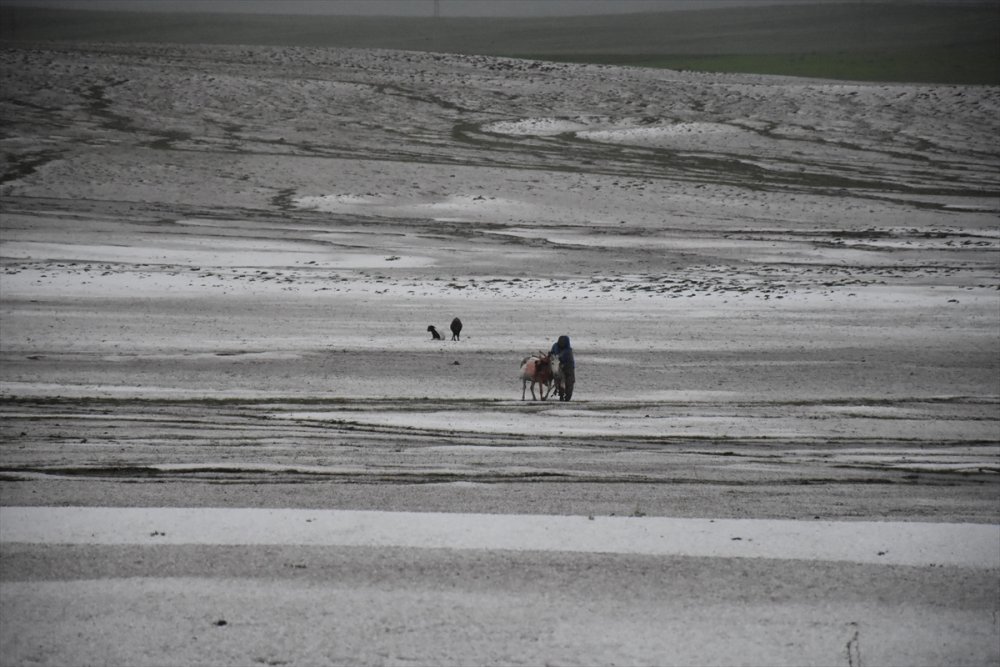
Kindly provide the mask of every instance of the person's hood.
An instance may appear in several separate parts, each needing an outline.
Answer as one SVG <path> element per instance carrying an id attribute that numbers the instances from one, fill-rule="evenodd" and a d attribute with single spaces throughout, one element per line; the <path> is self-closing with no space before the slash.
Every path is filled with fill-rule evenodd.
<path id="1" fill-rule="evenodd" d="M 560 349 L 569 349 L 571 346 L 570 339 L 568 335 L 561 335 L 558 339 L 557 343 Z"/>

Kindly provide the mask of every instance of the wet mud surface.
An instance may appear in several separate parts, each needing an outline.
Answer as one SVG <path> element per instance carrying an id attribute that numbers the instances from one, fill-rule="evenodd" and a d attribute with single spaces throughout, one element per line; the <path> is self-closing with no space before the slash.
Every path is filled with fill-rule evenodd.
<path id="1" fill-rule="evenodd" d="M 906 524 L 997 524 L 1000 445 L 1000 91 L 995 87 L 858 83 L 544 63 L 458 55 L 297 48 L 23 44 L 0 51 L 0 507 L 43 507 L 55 531 L 71 508 L 220 508 L 338 510 L 421 512 L 572 515 L 586 525 L 645 517 L 772 519 Z M 987 664 L 997 661 L 996 569 L 950 566 L 838 563 L 819 560 L 359 547 L 166 545 L 154 524 L 136 545 L 2 543 L 3 652 L 16 664 L 542 664 Z M 571 335 L 578 365 L 574 401 L 521 401 L 520 359 Z M 443 332 L 456 315 L 465 323 L 461 341 L 429 341 L 428 324 Z"/>
<path id="2" fill-rule="evenodd" d="M 277 48 L 66 45 L 4 49 L 2 292 L 2 490 L 4 503 L 241 503 L 262 489 L 265 505 L 471 507 L 488 511 L 745 516 L 874 516 L 993 521 L 1000 380 L 998 361 L 997 92 L 995 88 L 837 83 L 776 77 L 730 76 L 415 53 Z M 517 360 L 571 333 L 579 362 L 577 398 L 572 404 L 518 402 Z M 426 341 L 426 325 L 442 326 L 455 315 L 467 324 L 461 343 Z"/>

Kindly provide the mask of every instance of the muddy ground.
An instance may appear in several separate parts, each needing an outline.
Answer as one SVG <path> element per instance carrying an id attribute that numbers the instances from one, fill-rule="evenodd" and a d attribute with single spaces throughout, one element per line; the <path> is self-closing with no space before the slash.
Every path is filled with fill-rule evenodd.
<path id="1" fill-rule="evenodd" d="M 428 503 L 452 493 L 493 498 L 566 497 L 520 508 L 571 512 L 579 490 L 599 508 L 673 514 L 896 516 L 995 521 L 994 487 L 1000 382 L 997 88 L 887 85 L 703 74 L 414 53 L 265 48 L 83 45 L 3 50 L 2 360 L 4 503 L 27 503 L 42 488 L 66 502 L 108 502 L 109 496 L 208 498 L 261 483 L 278 485 L 293 504 Z M 571 334 L 579 361 L 577 398 L 570 404 L 520 402 L 519 359 Z M 454 315 L 466 323 L 461 342 L 428 340 L 427 324 L 444 331 Z M 822 488 L 839 500 L 785 506 L 782 494 L 818 498 Z M 454 492 L 440 482 L 482 484 Z M 692 500 L 713 487 L 709 508 Z"/>
<path id="2" fill-rule="evenodd" d="M 717 75 L 401 52 L 222 47 L 42 46 L 1 49 L 2 236 L 0 240 L 0 506 L 278 507 L 541 514 L 997 523 L 1000 422 L 1000 143 L 1000 90 L 994 87 L 919 86 Z M 568 333 L 578 356 L 577 386 L 573 402 L 520 400 L 519 360 Z M 427 325 L 443 330 L 455 315 L 465 322 L 460 341 L 431 341 Z"/>

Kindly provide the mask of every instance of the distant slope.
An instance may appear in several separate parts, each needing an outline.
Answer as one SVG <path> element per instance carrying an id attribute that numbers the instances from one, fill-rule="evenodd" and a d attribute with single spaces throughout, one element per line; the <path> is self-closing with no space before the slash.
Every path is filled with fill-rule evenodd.
<path id="1" fill-rule="evenodd" d="M 34 9 L 5 5 L 0 9 L 0 37 L 4 42 L 55 41 L 190 43 L 376 48 L 450 52 L 719 71 L 773 73 L 848 79 L 1000 84 L 1000 3 L 956 5 L 867 2 L 863 3 L 790 5 L 604 16 L 532 18 L 419 18 L 205 14 L 175 14 Z"/>

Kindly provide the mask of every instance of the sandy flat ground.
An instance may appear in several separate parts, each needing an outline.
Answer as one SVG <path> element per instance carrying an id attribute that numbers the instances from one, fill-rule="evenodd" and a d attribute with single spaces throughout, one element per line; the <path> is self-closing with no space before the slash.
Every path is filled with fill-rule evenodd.
<path id="1" fill-rule="evenodd" d="M 383 51 L 91 45 L 1 50 L 0 393 L 0 506 L 21 507 L 163 508 L 349 510 L 425 515 L 787 521 L 813 526 L 874 522 L 996 527 L 1000 459 L 1000 89 L 989 87 L 923 86 L 704 74 Z M 249 581 L 269 592 L 249 607 L 262 623 L 287 621 L 287 643 L 266 631 L 260 645 L 228 640 L 178 652 L 178 638 L 86 647 L 84 662 L 244 664 L 484 662 L 835 664 L 996 662 L 997 607 L 956 580 L 996 593 L 997 565 L 834 564 L 820 553 L 794 561 L 765 551 L 745 567 L 791 572 L 791 591 L 763 616 L 773 585 L 719 585 L 718 572 L 743 561 L 731 554 L 641 555 L 608 532 L 603 541 L 626 545 L 614 558 L 595 546 L 570 568 L 566 555 L 538 548 L 500 567 L 504 547 L 312 546 L 299 539 L 235 553 L 229 543 L 45 546 L 1 536 L 5 614 L 63 629 L 55 635 L 2 634 L 3 652 L 16 664 L 63 664 L 85 645 L 73 639 L 89 611 L 55 612 L 74 598 L 117 610 L 100 633 L 136 638 L 121 612 L 154 595 L 178 601 L 173 611 L 143 610 L 151 624 L 193 615 L 207 595 L 230 599 Z M 347 649 L 309 648 L 309 622 L 288 610 L 312 603 L 296 568 L 268 568 L 299 550 L 309 573 L 369 611 Z M 520 359 L 566 333 L 576 347 L 578 385 L 571 403 L 521 401 Z M 419 623 L 408 613 L 371 636 L 390 608 L 419 610 L 449 566 L 462 582 L 454 600 L 432 593 L 431 616 L 469 641 L 446 642 L 432 629 L 408 644 Z M 646 567 L 708 572 L 676 590 L 659 578 L 642 612 L 608 590 L 639 586 Z M 859 584 L 832 602 L 828 592 L 846 574 L 905 594 L 891 634 L 882 605 Z M 575 583 L 555 607 L 545 592 L 584 563 L 603 592 L 585 609 L 589 589 Z M 670 636 L 688 636 L 671 652 L 641 617 L 663 608 Z M 428 324 L 445 333 L 456 315 L 465 323 L 461 341 L 431 341 Z M 128 569 L 134 560 L 188 563 L 163 580 L 153 566 Z M 493 621 L 501 628 L 493 642 L 467 633 Z M 358 574 L 372 558 L 387 558 L 382 574 Z M 407 572 L 409 584 L 379 584 L 395 568 Z M 333 576 L 327 558 L 345 558 L 345 578 Z M 469 582 L 498 574 L 484 595 Z M 598 626 L 609 640 L 597 648 L 587 642 Z M 798 632 L 804 643 L 759 640 Z M 95 564 L 104 558 L 120 564 L 120 576 Z M 509 609 L 534 609 L 522 624 Z M 454 609 L 476 609 L 463 625 Z"/>

